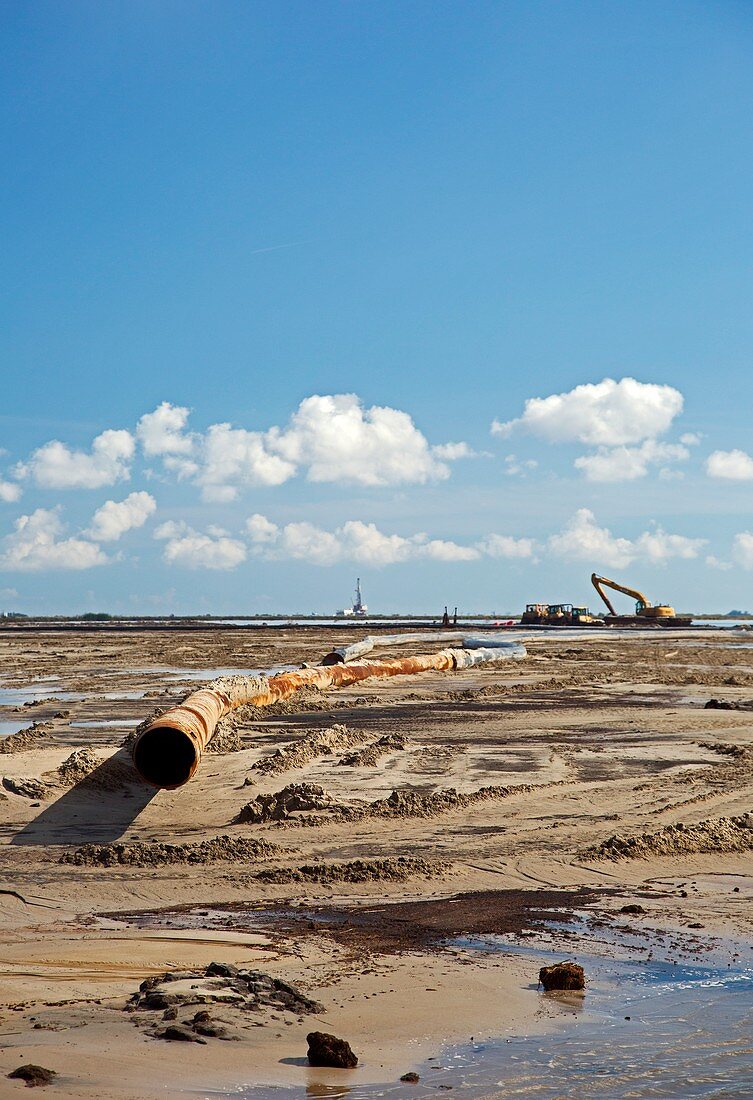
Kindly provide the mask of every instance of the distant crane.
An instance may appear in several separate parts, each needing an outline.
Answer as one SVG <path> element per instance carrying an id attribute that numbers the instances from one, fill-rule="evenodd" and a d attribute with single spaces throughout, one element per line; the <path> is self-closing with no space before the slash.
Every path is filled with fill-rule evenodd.
<path id="1" fill-rule="evenodd" d="M 360 578 L 357 578 L 354 600 L 352 607 L 339 610 L 335 613 L 336 617 L 356 617 L 363 618 L 367 616 L 368 612 L 368 607 L 363 602 L 360 584 Z"/>
<path id="2" fill-rule="evenodd" d="M 367 606 L 363 603 L 360 585 L 360 578 L 357 578 L 354 603 L 353 606 L 352 611 L 355 616 L 364 616 L 367 614 L 368 610 Z"/>

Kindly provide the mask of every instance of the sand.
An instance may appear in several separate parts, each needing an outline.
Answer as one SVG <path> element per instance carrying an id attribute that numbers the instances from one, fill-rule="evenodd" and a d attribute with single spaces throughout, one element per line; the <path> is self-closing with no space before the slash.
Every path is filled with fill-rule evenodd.
<path id="1" fill-rule="evenodd" d="M 73 1097 L 169 1097 L 242 1085 L 393 1081 L 453 1040 L 545 1031 L 562 1008 L 538 992 L 536 955 L 483 956 L 452 943 L 461 932 L 535 933 L 543 914 L 579 910 L 608 923 L 626 903 L 640 902 L 642 929 L 668 930 L 691 946 L 701 934 L 753 937 L 751 831 L 753 744 L 746 708 L 705 708 L 711 698 L 743 704 L 753 698 L 753 666 L 742 638 L 718 632 L 536 638 L 523 662 L 378 682 L 234 716 L 223 751 L 206 755 L 195 779 L 179 791 L 155 791 L 140 784 L 122 744 L 138 721 L 178 700 L 215 670 L 270 667 L 317 660 L 333 642 L 321 627 L 185 632 L 2 633 L 0 640 L 4 686 L 49 687 L 49 700 L 25 707 L 0 706 L 0 717 L 39 726 L 0 757 L 0 777 L 43 794 L 31 798 L 3 787 L 1 893 L 0 1072 L 32 1061 L 55 1071 L 54 1094 Z M 168 972 L 202 970 L 214 961 L 259 970 L 290 983 L 324 1007 L 315 1017 L 263 1008 L 250 1015 L 225 1003 L 210 1010 L 237 1041 L 169 1042 L 154 1036 L 162 1013 L 127 1007 L 143 980 Z M 323 788 L 335 809 L 294 810 L 284 818 L 236 823 L 245 804 L 302 783 Z M 330 1031 L 348 1040 L 361 1061 L 354 1071 L 309 1070 L 303 1063 L 308 1030 Z M 24 1085 L 1 1076 L 0 1095 L 15 1095 Z M 338 643 L 359 637 L 355 628 L 338 631 Z"/>

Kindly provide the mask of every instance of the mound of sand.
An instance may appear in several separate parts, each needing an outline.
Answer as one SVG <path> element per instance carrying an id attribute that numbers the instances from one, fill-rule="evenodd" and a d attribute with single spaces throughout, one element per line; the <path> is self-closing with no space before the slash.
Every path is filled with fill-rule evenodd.
<path id="1" fill-rule="evenodd" d="M 260 840 L 250 840 L 222 835 L 210 840 L 182 845 L 154 843 L 116 844 L 100 845 L 88 844 L 65 853 L 60 858 L 60 863 L 82 866 L 96 866 L 109 867 L 117 865 L 143 867 L 177 864 L 207 864 L 217 862 L 254 862 L 267 859 L 283 850 L 277 845 Z"/>
<path id="2" fill-rule="evenodd" d="M 212 754 L 227 754 L 241 751 L 245 747 L 242 736 L 233 723 L 226 720 L 219 723 L 215 733 L 206 748 L 206 752 Z"/>
<path id="3" fill-rule="evenodd" d="M 447 873 L 453 867 L 449 861 L 402 857 L 371 860 L 358 860 L 342 863 L 319 863 L 293 868 L 271 868 L 260 871 L 254 876 L 258 881 L 277 884 L 296 882 L 314 882 L 324 884 L 347 883 L 360 883 L 374 881 L 401 882 L 413 877 L 432 877 Z"/>
<path id="4" fill-rule="evenodd" d="M 254 769 L 264 775 L 275 775 L 299 768 L 321 757 L 344 751 L 367 740 L 366 734 L 350 730 L 345 725 L 337 724 L 327 729 L 314 731 L 308 734 L 297 742 L 282 747 L 270 756 L 264 757 L 253 765 Z"/>
<path id="5" fill-rule="evenodd" d="M 0 753 L 9 754 L 28 751 L 39 746 L 40 742 L 44 741 L 50 731 L 54 728 L 52 722 L 43 722 L 34 724 L 0 740 Z"/>
<path id="6" fill-rule="evenodd" d="M 268 821 L 278 821 L 288 819 L 293 812 L 344 808 L 344 804 L 340 803 L 321 786 L 309 783 L 291 784 L 274 794 L 261 794 L 243 807 L 237 819 L 238 823 L 262 823 Z"/>
<path id="7" fill-rule="evenodd" d="M 88 748 L 83 748 L 73 752 L 60 766 L 54 774 L 58 785 L 65 787 L 72 787 L 79 783 L 92 773 L 101 763 L 97 754 Z"/>
<path id="8" fill-rule="evenodd" d="M 40 780 L 32 777 L 28 777 L 17 779 L 10 777 L 3 777 L 2 784 L 5 789 L 16 795 L 37 801 L 45 799 L 50 792 L 49 786 Z"/>
<path id="9" fill-rule="evenodd" d="M 381 758 L 393 752 L 405 750 L 407 743 L 406 739 L 401 733 L 392 733 L 383 736 L 361 749 L 347 754 L 340 759 L 339 765 L 349 767 L 376 766 Z"/>
<path id="10" fill-rule="evenodd" d="M 694 825 L 674 824 L 652 833 L 628 837 L 614 835 L 600 844 L 584 850 L 580 854 L 582 858 L 594 860 L 613 860 L 647 858 L 658 856 L 706 853 L 732 853 L 753 850 L 753 815 L 747 813 L 739 817 L 710 819 Z"/>
<path id="11" fill-rule="evenodd" d="M 354 699 L 339 699 L 321 689 L 311 686 L 297 691 L 294 697 L 276 702 L 264 707 L 246 705 L 239 708 L 235 712 L 242 724 L 254 724 L 271 717 L 354 708 L 380 702 L 378 698 L 361 696 Z"/>
<path id="12" fill-rule="evenodd" d="M 332 822 L 352 822 L 372 818 L 429 818 L 444 813 L 468 808 L 485 802 L 503 799 L 515 794 L 527 793 L 536 789 L 536 785 L 524 784 L 513 786 L 487 786 L 475 792 L 465 793 L 450 788 L 428 793 L 409 790 L 394 790 L 388 797 L 366 804 L 350 804 L 340 801 L 323 788 L 314 784 L 292 784 L 273 794 L 261 794 L 242 808 L 236 821 L 240 823 L 260 823 L 272 821 L 292 826 L 316 826 Z M 291 816 L 297 811 L 304 811 L 304 816 Z M 306 816 L 306 811 L 324 811 Z"/>

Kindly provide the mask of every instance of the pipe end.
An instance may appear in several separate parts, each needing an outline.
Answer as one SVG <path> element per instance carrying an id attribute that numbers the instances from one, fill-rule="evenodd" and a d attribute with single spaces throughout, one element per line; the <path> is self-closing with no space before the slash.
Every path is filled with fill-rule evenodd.
<path id="1" fill-rule="evenodd" d="M 199 754 L 192 738 L 183 731 L 167 725 L 154 724 L 145 730 L 134 745 L 133 756 L 135 767 L 145 781 L 159 788 L 174 789 L 183 785 L 192 777 L 199 763 Z"/>

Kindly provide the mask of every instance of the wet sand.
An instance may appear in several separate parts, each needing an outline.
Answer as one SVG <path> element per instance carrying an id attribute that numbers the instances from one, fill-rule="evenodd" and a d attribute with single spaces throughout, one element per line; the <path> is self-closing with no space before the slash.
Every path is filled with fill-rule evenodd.
<path id="1" fill-rule="evenodd" d="M 175 792 L 155 791 L 140 784 L 123 743 L 138 722 L 221 671 L 266 668 L 318 660 L 332 639 L 321 627 L 190 632 L 1 634 L 0 721 L 37 727 L 0 742 L 2 787 L 2 978 L 0 984 L 1 1071 L 32 1061 L 58 1071 L 54 1092 L 64 1096 L 166 1097 L 278 1084 L 297 1089 L 346 1082 L 353 1088 L 392 1082 L 452 1044 L 555 1034 L 559 1044 L 571 1010 L 535 989 L 537 974 L 551 945 L 541 920 L 586 913 L 586 923 L 563 928 L 557 951 L 588 954 L 600 928 L 611 929 L 601 956 L 640 961 L 674 943 L 682 957 L 704 959 L 726 942 L 748 944 L 753 936 L 753 818 L 753 740 L 750 735 L 753 665 L 745 637 L 727 632 L 652 632 L 636 637 L 540 635 L 521 662 L 365 684 L 233 718 L 217 745 L 236 751 L 208 753 L 194 781 Z M 323 1007 L 321 1014 L 207 1005 L 237 1041 L 170 1042 L 157 1038 L 163 1012 L 128 1005 L 141 982 L 171 969 L 197 973 L 214 961 L 254 969 L 287 981 Z M 348 1039 L 361 1060 L 355 1071 L 312 1071 L 305 1066 L 306 1032 L 329 1030 Z M 278 819 L 238 821 L 244 807 L 302 783 L 323 789 L 311 807 Z M 464 936 L 507 936 L 505 952 L 479 951 L 455 941 Z M 710 698 L 737 703 L 736 709 L 706 709 Z M 337 644 L 359 637 L 355 628 L 337 631 Z M 619 910 L 638 903 L 646 912 L 627 919 Z M 329 749 L 321 732 L 344 725 Z M 24 1086 L 1 1077 L 0 1096 Z"/>

